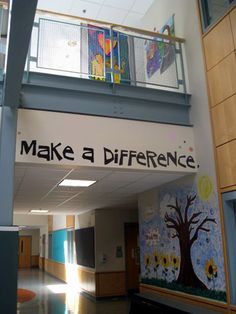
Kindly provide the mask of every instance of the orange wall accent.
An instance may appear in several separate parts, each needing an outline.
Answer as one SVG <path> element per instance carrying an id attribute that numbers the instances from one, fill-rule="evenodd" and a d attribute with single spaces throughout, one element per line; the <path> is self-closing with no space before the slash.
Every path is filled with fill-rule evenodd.
<path id="1" fill-rule="evenodd" d="M 48 218 L 48 232 L 52 232 L 53 230 L 53 215 L 49 215 Z"/>
<path id="2" fill-rule="evenodd" d="M 75 216 L 73 215 L 67 215 L 66 218 L 66 228 L 74 228 L 75 226 Z"/>

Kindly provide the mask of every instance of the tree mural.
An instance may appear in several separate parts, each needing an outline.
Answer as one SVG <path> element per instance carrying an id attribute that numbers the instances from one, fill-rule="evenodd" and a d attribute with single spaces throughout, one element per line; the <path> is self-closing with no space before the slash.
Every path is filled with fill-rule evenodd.
<path id="1" fill-rule="evenodd" d="M 179 242 L 181 259 L 180 264 L 180 269 L 179 274 L 177 279 L 177 283 L 187 286 L 203 289 L 207 289 L 206 285 L 198 278 L 194 271 L 192 262 L 191 257 L 191 248 L 195 241 L 198 239 L 199 231 L 209 232 L 211 230 L 205 226 L 208 222 L 216 223 L 216 220 L 207 216 L 200 222 L 201 211 L 195 212 L 189 218 L 189 209 L 193 204 L 195 200 L 197 195 L 195 194 L 194 196 L 188 195 L 187 196 L 186 204 L 182 215 L 182 210 L 177 198 L 175 198 L 175 205 L 169 204 L 166 206 L 174 211 L 174 214 L 166 213 L 164 219 L 167 228 L 176 230 L 173 235 L 172 233 L 172 238 L 178 238 Z"/>

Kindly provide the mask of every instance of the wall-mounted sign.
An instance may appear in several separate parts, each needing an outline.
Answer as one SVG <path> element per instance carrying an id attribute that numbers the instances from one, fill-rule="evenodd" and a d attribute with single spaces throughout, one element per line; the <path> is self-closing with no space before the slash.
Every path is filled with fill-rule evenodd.
<path id="1" fill-rule="evenodd" d="M 20 162 L 39 163 L 86 166 L 105 167 L 166 171 L 196 172 L 197 166 L 194 149 L 192 128 L 188 127 L 110 118 L 71 114 L 20 109 L 18 114 L 16 156 L 16 161 Z"/>

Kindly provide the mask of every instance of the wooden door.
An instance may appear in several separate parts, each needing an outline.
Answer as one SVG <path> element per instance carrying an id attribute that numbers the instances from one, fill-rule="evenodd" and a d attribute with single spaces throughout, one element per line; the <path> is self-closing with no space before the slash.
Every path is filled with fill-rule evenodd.
<path id="1" fill-rule="evenodd" d="M 134 223 L 130 224 L 125 224 L 125 239 L 126 261 L 126 280 L 127 290 L 128 292 L 137 291 L 139 288 L 139 275 L 140 271 L 139 250 L 139 237 L 138 224 Z"/>
<path id="2" fill-rule="evenodd" d="M 19 254 L 18 267 L 21 268 L 30 268 L 31 266 L 31 237 L 29 236 L 21 236 L 19 237 L 18 250 Z"/>

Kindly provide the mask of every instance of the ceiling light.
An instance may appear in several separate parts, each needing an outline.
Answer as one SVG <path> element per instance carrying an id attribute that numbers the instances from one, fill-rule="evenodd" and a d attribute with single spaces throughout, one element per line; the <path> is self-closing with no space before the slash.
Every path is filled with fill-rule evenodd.
<path id="1" fill-rule="evenodd" d="M 48 213 L 48 210 L 42 209 L 34 209 L 30 210 L 30 213 Z"/>
<path id="2" fill-rule="evenodd" d="M 88 187 L 96 182 L 97 181 L 85 180 L 78 180 L 66 179 L 64 180 L 58 184 L 60 185 L 58 186 L 78 187 Z"/>
<path id="3" fill-rule="evenodd" d="M 21 230 L 28 228 L 26 227 L 28 226 L 21 225 L 18 226 L 20 231 Z"/>

